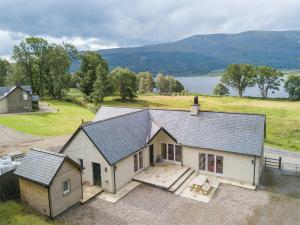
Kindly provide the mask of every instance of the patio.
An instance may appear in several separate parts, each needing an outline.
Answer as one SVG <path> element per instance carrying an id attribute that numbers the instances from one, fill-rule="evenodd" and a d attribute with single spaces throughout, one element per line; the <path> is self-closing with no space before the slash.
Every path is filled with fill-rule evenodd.
<path id="1" fill-rule="evenodd" d="M 180 164 L 168 163 L 160 163 L 153 166 L 152 166 L 141 172 L 134 177 L 133 180 L 141 182 L 165 189 L 169 189 L 186 174 L 186 177 L 190 172 L 194 172 L 188 167 L 179 165 Z"/>
<path id="2" fill-rule="evenodd" d="M 89 184 L 84 184 L 82 187 L 83 195 L 83 199 L 81 201 L 82 204 L 93 198 L 102 192 L 103 192 L 103 189 L 102 188 L 97 186 L 93 186 Z"/>

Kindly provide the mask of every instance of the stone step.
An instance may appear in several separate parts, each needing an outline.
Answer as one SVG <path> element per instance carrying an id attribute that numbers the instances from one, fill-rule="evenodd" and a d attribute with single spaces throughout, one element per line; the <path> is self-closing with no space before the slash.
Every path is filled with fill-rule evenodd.
<path id="1" fill-rule="evenodd" d="M 195 170 L 189 169 L 173 184 L 168 190 L 170 190 L 168 191 L 174 192 L 189 178 L 194 171 Z"/>
<path id="2" fill-rule="evenodd" d="M 196 177 L 197 174 L 194 170 L 193 173 L 187 178 L 189 179 L 186 179 L 178 189 L 174 192 L 176 195 L 180 195 L 180 194 L 192 180 Z"/>

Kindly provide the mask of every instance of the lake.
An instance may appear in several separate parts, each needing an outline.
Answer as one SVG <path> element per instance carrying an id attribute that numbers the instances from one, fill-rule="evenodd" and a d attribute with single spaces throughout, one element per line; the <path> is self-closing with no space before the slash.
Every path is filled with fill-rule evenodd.
<path id="1" fill-rule="evenodd" d="M 213 93 L 214 87 L 220 82 L 221 76 L 209 77 L 201 76 L 203 77 L 176 77 L 176 79 L 180 81 L 185 87 L 189 92 L 192 92 L 209 95 Z M 284 91 L 283 85 L 283 81 L 282 83 L 279 91 L 269 91 L 268 97 L 273 98 L 287 98 L 288 94 Z M 245 93 L 244 91 L 244 96 L 259 97 L 261 97 L 260 93 L 260 89 L 256 86 L 254 87 L 248 88 L 247 87 Z M 236 96 L 237 96 L 237 94 L 234 90 L 230 89 L 230 94 Z"/>

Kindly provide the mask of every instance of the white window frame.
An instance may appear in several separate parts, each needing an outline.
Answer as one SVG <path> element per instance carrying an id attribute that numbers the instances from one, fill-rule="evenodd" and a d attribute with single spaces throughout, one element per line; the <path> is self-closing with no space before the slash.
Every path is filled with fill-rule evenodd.
<path id="1" fill-rule="evenodd" d="M 70 179 L 69 179 L 63 182 L 63 194 L 65 195 L 71 191 L 71 188 Z M 68 189 L 66 190 L 64 190 L 65 186 L 65 185 L 66 181 L 68 185 Z"/>
<path id="2" fill-rule="evenodd" d="M 165 142 L 160 142 L 160 153 L 162 157 L 162 147 L 161 149 L 162 144 L 166 144 L 166 159 L 162 159 L 163 161 L 168 162 L 172 162 L 177 164 L 181 164 L 182 162 L 182 147 L 181 150 L 181 161 L 176 161 L 176 146 L 180 146 L 181 145 L 174 143 L 176 144 Z M 173 145 L 173 150 L 174 160 L 169 160 L 168 158 L 169 154 L 168 156 L 169 145 Z"/>
<path id="3" fill-rule="evenodd" d="M 216 175 L 221 176 L 225 175 L 224 174 L 224 156 L 222 155 L 217 155 L 213 153 L 209 153 L 199 152 L 198 155 L 198 171 L 207 173 Z M 223 157 L 223 170 L 222 168 L 223 173 L 218 173 L 217 174 L 216 169 L 217 162 L 216 157 L 219 156 Z M 208 171 L 208 155 L 214 155 L 214 172 Z M 205 170 L 200 170 L 199 167 L 199 155 L 201 154 L 205 154 Z"/>
<path id="4" fill-rule="evenodd" d="M 133 170 L 134 168 L 134 158 L 136 154 L 137 158 L 137 168 L 139 168 L 135 171 L 134 169 L 134 173 L 136 173 L 144 169 L 145 164 L 144 155 L 144 151 L 142 150 L 133 154 Z M 140 159 L 139 157 L 141 153 L 142 155 L 142 164 L 143 164 L 141 168 L 140 167 Z"/>

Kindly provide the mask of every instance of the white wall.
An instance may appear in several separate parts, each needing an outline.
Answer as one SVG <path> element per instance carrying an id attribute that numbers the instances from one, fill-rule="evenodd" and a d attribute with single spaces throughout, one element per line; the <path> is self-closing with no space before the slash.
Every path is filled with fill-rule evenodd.
<path id="1" fill-rule="evenodd" d="M 99 151 L 93 144 L 90 140 L 81 129 L 66 148 L 63 154 L 68 156 L 73 160 L 77 162 L 79 158 L 83 160 L 83 165 L 85 169 L 83 171 L 82 178 L 83 182 L 88 182 L 93 185 L 93 175 L 92 162 L 101 164 L 101 174 L 102 188 L 109 192 L 114 192 L 113 177 L 113 168 L 108 164 Z"/>
<path id="2" fill-rule="evenodd" d="M 7 113 L 8 112 L 7 105 L 7 100 L 8 99 L 4 98 L 0 100 L 0 113 Z"/>
<path id="3" fill-rule="evenodd" d="M 161 143 L 171 144 L 175 144 L 175 141 L 168 135 L 163 131 L 160 131 L 154 138 L 150 143 L 149 145 L 153 144 L 154 150 L 154 163 L 156 163 L 157 158 L 161 156 Z"/>
<path id="4" fill-rule="evenodd" d="M 143 153 L 143 161 L 144 167 L 136 172 L 134 172 L 134 154 L 127 157 L 118 162 L 117 161 L 115 174 L 116 178 L 116 190 L 118 190 L 126 184 L 132 180 L 132 179 L 136 174 L 149 167 L 149 148 L 147 147 L 141 150 Z"/>
<path id="5" fill-rule="evenodd" d="M 214 155 L 223 156 L 223 175 L 218 175 L 218 174 L 205 171 L 200 171 L 198 172 L 220 176 L 224 178 L 229 179 L 240 182 L 244 182 L 249 184 L 253 184 L 254 165 L 252 164 L 252 160 L 254 160 L 254 156 L 250 156 L 241 154 L 232 153 L 221 151 L 217 151 L 191 147 L 183 146 L 183 165 L 188 166 L 197 171 L 199 170 L 199 153 L 214 154 Z M 261 163 L 261 158 L 256 156 L 256 165 L 255 184 L 258 185 L 260 173 Z"/>

